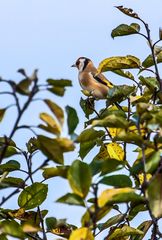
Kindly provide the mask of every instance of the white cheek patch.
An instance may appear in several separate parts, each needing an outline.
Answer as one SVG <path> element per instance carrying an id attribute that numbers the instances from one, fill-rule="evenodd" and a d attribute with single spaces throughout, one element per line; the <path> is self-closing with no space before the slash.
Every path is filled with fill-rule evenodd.
<path id="1" fill-rule="evenodd" d="M 84 68 L 85 64 L 85 59 L 80 59 L 79 68 L 79 72 L 82 72 Z"/>

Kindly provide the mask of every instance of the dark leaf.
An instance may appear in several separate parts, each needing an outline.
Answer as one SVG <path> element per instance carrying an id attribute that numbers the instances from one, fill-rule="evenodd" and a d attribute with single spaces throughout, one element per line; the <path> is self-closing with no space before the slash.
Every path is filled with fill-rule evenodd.
<path id="1" fill-rule="evenodd" d="M 60 80 L 52 79 L 47 79 L 48 84 L 56 87 L 63 87 L 64 88 L 65 87 L 72 86 L 72 84 L 71 80 L 65 79 L 58 79 Z"/>
<path id="2" fill-rule="evenodd" d="M 103 177 L 100 181 L 100 183 L 107 184 L 105 185 L 110 185 L 116 187 L 132 187 L 132 183 L 130 179 L 127 175 L 119 174 L 118 175 L 114 175 Z"/>
<path id="3" fill-rule="evenodd" d="M 58 201 L 55 202 L 63 203 L 71 205 L 74 205 L 85 206 L 83 199 L 78 195 L 73 193 L 67 193 L 67 194 L 56 200 Z"/>
<path id="4" fill-rule="evenodd" d="M 111 34 L 112 38 L 120 36 L 130 35 L 133 34 L 137 34 L 140 30 L 140 25 L 139 25 L 136 23 L 132 23 L 131 25 L 123 24 L 119 25 L 117 28 L 113 29 Z"/>
<path id="5" fill-rule="evenodd" d="M 117 224 L 117 223 L 122 221 L 123 219 L 124 221 L 125 216 L 123 214 L 119 214 L 117 215 L 112 217 L 104 223 L 97 224 L 99 225 L 97 227 L 99 228 L 100 232 L 104 230 L 105 229 L 107 229 L 115 224 Z"/>
<path id="6" fill-rule="evenodd" d="M 75 109 L 69 106 L 66 106 L 67 117 L 68 131 L 68 132 L 70 135 L 73 134 L 79 122 L 79 119 L 77 113 Z"/>
<path id="7" fill-rule="evenodd" d="M 133 11 L 133 9 L 129 8 L 125 8 L 122 6 L 116 6 L 117 10 L 118 9 L 123 13 L 129 16 L 134 18 L 139 19 L 139 18 L 138 14 Z"/>
<path id="8" fill-rule="evenodd" d="M 5 171 L 10 172 L 17 170 L 21 169 L 20 168 L 20 163 L 14 160 L 11 160 L 5 163 L 6 164 L 1 164 L 0 167 L 0 173 L 7 172 Z"/>
<path id="9" fill-rule="evenodd" d="M 82 109 L 85 114 L 86 118 L 89 119 L 89 117 L 92 113 L 93 115 L 94 109 L 94 99 L 89 98 L 85 100 L 82 98 L 80 100 L 80 105 Z"/>
<path id="10" fill-rule="evenodd" d="M 0 188 L 17 187 L 15 188 L 24 188 L 25 184 L 24 180 L 20 178 L 11 177 L 7 177 L 5 178 L 4 178 L 2 182 L 0 184 Z"/>
<path id="11" fill-rule="evenodd" d="M 0 110 L 0 122 L 1 122 L 4 116 L 7 109 L 5 108 L 1 109 Z"/>

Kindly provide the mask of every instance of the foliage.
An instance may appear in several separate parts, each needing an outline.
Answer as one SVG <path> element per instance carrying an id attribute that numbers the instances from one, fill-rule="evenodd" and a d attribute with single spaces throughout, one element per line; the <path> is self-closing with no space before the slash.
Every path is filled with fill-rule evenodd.
<path id="1" fill-rule="evenodd" d="M 7 188 L 9 194 L 2 197 L 0 203 L 0 238 L 5 240 L 10 236 L 19 239 L 26 239 L 47 240 L 49 234 L 61 237 L 61 239 L 78 240 L 93 240 L 104 231 L 106 239 L 142 240 L 148 234 L 150 239 L 162 239 L 162 233 L 159 228 L 159 224 L 162 217 L 162 197 L 161 192 L 162 182 L 162 81 L 159 71 L 159 65 L 162 61 L 162 48 L 156 45 L 162 40 L 162 29 L 159 30 L 159 38 L 156 42 L 152 41 L 148 24 L 131 9 L 118 6 L 118 10 L 135 20 L 131 25 L 121 24 L 114 29 L 111 34 L 112 38 L 131 35 L 138 35 L 145 38 L 148 43 L 150 54 L 143 60 L 131 55 L 123 56 L 113 56 L 105 59 L 98 65 L 98 73 L 110 71 L 120 76 L 130 80 L 130 85 L 115 86 L 109 91 L 105 101 L 106 107 L 99 110 L 95 108 L 96 100 L 89 97 L 85 99 L 81 98 L 80 105 L 86 117 L 85 128 L 78 136 L 75 131 L 79 122 L 77 112 L 72 106 L 66 106 L 65 110 L 50 98 L 41 99 L 37 98 L 43 89 L 57 98 L 64 96 L 66 88 L 72 86 L 71 81 L 67 79 L 47 79 L 46 84 L 40 84 L 38 79 L 37 70 L 33 72 L 32 76 L 28 76 L 23 68 L 18 70 L 24 79 L 17 83 L 11 80 L 0 79 L 0 84 L 6 84 L 10 90 L 0 92 L 1 95 L 11 95 L 15 103 L 0 109 L 0 122 L 4 121 L 6 113 L 10 107 L 16 107 L 17 115 L 8 135 L 0 136 L 0 187 L 2 192 Z M 53 216 L 47 216 L 48 209 L 42 209 L 42 203 L 48 198 L 48 178 L 55 182 L 55 177 L 60 177 L 69 183 L 70 191 L 55 201 L 61 203 L 83 207 L 86 211 L 81 218 L 81 226 L 77 227 L 63 219 L 57 219 Z M 26 124 L 22 124 L 22 117 L 35 99 L 42 101 L 44 105 L 49 108 L 50 113 L 41 112 L 39 116 L 43 122 L 37 126 L 31 126 L 30 121 Z M 21 149 L 15 141 L 15 135 L 19 129 L 30 129 L 33 135 L 26 144 L 26 149 Z M 66 166 L 65 154 L 74 150 L 76 145 L 79 149 L 78 151 L 79 157 L 70 164 Z M 17 196 L 18 209 L 9 209 L 4 207 L 13 196 Z M 138 218 L 139 226 L 134 226 L 133 220 L 143 211 L 147 212 L 146 219 Z M 33 159 L 41 151 L 44 161 L 37 161 L 38 166 L 33 165 Z M 65 119 L 67 119 L 68 134 L 63 135 L 63 128 L 65 124 Z M 41 178 L 39 182 L 35 180 L 35 173 L 41 173 Z M 21 163 L 20 158 L 26 161 L 26 168 Z M 141 32 L 141 24 L 145 27 L 145 33 Z M 90 153 L 93 148 L 95 153 L 93 157 Z M 130 146 L 135 150 L 131 153 Z M 19 173 L 23 173 L 24 177 L 19 176 Z"/>

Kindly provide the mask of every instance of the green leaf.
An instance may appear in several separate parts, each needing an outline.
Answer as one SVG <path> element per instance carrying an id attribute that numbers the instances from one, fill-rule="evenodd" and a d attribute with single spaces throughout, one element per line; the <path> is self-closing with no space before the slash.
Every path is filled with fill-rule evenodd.
<path id="1" fill-rule="evenodd" d="M 132 183 L 129 177 L 125 175 L 121 174 L 117 174 L 119 175 L 114 175 L 103 177 L 99 182 L 104 184 L 109 185 L 116 187 L 122 188 L 123 187 L 132 187 Z"/>
<path id="2" fill-rule="evenodd" d="M 83 199 L 78 195 L 73 193 L 67 193 L 67 194 L 56 200 L 58 201 L 55 202 L 63 203 L 71 205 L 74 205 L 85 206 Z"/>
<path id="3" fill-rule="evenodd" d="M 140 224 L 137 229 L 141 230 L 143 233 L 143 235 L 139 236 L 134 236 L 133 235 L 132 240 L 140 240 L 144 239 L 144 237 L 149 229 L 152 225 L 152 221 L 150 220 L 146 221 L 145 221 Z"/>
<path id="4" fill-rule="evenodd" d="M 30 186 L 25 188 L 20 194 L 18 198 L 18 203 L 21 208 L 25 208 L 26 210 L 34 208 L 42 204 L 46 198 L 47 196 L 48 189 L 48 185 L 41 183 L 34 183 Z"/>
<path id="5" fill-rule="evenodd" d="M 135 218 L 138 213 L 142 213 L 143 211 L 147 211 L 147 207 L 143 204 L 136 204 L 132 206 L 131 204 L 131 209 L 130 209 L 128 218 L 131 222 L 132 219 L 134 219 L 134 216 Z"/>
<path id="6" fill-rule="evenodd" d="M 82 109 L 85 114 L 85 116 L 88 120 L 89 118 L 89 117 L 92 113 L 93 115 L 94 109 L 93 111 L 94 107 L 94 99 L 89 98 L 85 100 L 82 98 L 80 100 L 80 105 Z"/>
<path id="7" fill-rule="evenodd" d="M 17 238 L 24 239 L 25 235 L 23 232 L 22 228 L 16 221 L 12 220 L 5 220 L 1 222 L 0 221 L 0 226 L 1 232 L 5 233 L 4 234 L 12 236 Z"/>
<path id="8" fill-rule="evenodd" d="M 20 178 L 12 177 L 6 177 L 8 178 L 4 178 L 0 184 L 0 189 L 4 188 L 13 187 L 20 188 L 24 188 L 25 184 L 24 180 Z"/>
<path id="9" fill-rule="evenodd" d="M 53 86 L 60 87 L 67 87 L 72 86 L 72 81 L 67 79 L 58 79 L 60 80 L 56 79 L 58 80 L 54 79 L 47 79 L 48 84 Z"/>
<path id="10" fill-rule="evenodd" d="M 156 90 L 159 89 L 159 85 L 157 79 L 153 77 L 146 77 L 146 78 L 142 76 L 139 77 L 139 78 L 142 84 L 143 85 L 148 86 L 146 87 L 152 91 L 155 91 L 155 88 Z"/>
<path id="11" fill-rule="evenodd" d="M 63 157 L 63 153 L 66 152 L 73 151 L 74 149 L 74 145 L 72 141 L 66 138 L 56 138 L 54 139 L 50 138 L 40 135 L 38 137 L 38 148 L 50 159 L 57 163 L 62 164 L 63 164 L 64 159 Z"/>
<path id="12" fill-rule="evenodd" d="M 0 122 L 1 122 L 4 116 L 7 109 L 8 108 L 2 108 L 4 109 L 0 109 Z"/>
<path id="13" fill-rule="evenodd" d="M 133 17 L 134 18 L 139 19 L 139 17 L 137 13 L 132 10 L 134 9 L 129 8 L 125 8 L 122 6 L 117 6 L 115 7 L 123 13 L 129 16 L 129 17 Z"/>
<path id="14" fill-rule="evenodd" d="M 61 176 L 59 177 L 67 178 L 67 174 L 69 166 L 58 166 L 56 167 L 44 168 L 43 175 L 44 178 L 47 179 L 54 177 Z"/>
<path id="15" fill-rule="evenodd" d="M 65 108 L 67 113 L 67 120 L 68 128 L 68 132 L 70 135 L 73 134 L 79 122 L 79 119 L 77 113 L 75 109 L 69 106 L 65 106 L 67 107 Z"/>
<path id="16" fill-rule="evenodd" d="M 142 231 L 131 227 L 126 225 L 125 224 L 124 226 L 117 228 L 111 233 L 109 234 L 108 239 L 110 240 L 114 240 L 122 238 L 126 236 L 143 235 L 143 232 Z"/>
<path id="17" fill-rule="evenodd" d="M 106 117 L 103 119 L 99 120 L 95 120 L 92 122 L 92 126 L 106 127 L 115 128 L 127 128 L 128 126 L 128 122 L 125 118 L 116 116 L 117 115 L 111 114 L 113 115 L 110 115 Z"/>
<path id="18" fill-rule="evenodd" d="M 102 137 L 105 133 L 105 132 L 101 130 L 97 131 L 92 128 L 88 129 L 87 129 L 83 131 L 80 135 L 79 137 L 78 135 L 77 142 L 81 143 L 80 144 L 80 147 L 79 154 L 82 159 L 88 154 L 91 149 L 95 146 L 98 139 Z"/>
<path id="19" fill-rule="evenodd" d="M 98 200 L 99 207 L 102 207 L 106 205 L 106 204 L 110 204 L 126 202 L 138 202 L 143 201 L 143 198 L 139 195 L 136 194 L 134 189 L 133 188 L 125 187 L 127 188 L 122 188 L 108 189 L 103 191 L 99 197 Z"/>
<path id="20" fill-rule="evenodd" d="M 162 174 L 157 174 L 153 179 L 148 186 L 147 191 L 148 200 L 151 211 L 155 218 L 160 218 L 162 215 L 162 197 L 161 193 L 162 185 Z"/>
<path id="21" fill-rule="evenodd" d="M 57 223 L 57 219 L 53 217 L 50 217 L 46 218 L 46 223 L 48 231 L 50 231 L 54 228 L 56 227 Z"/>
<path id="22" fill-rule="evenodd" d="M 119 86 L 114 86 L 113 88 L 109 89 L 107 97 L 107 101 L 109 105 L 110 105 L 115 102 L 120 102 L 124 101 L 128 96 L 129 98 L 130 94 L 134 93 L 135 89 L 136 89 L 135 86 L 121 85 L 117 85 Z"/>
<path id="23" fill-rule="evenodd" d="M 57 135 L 58 136 L 60 136 L 61 132 L 61 128 L 60 127 L 57 123 L 53 118 L 52 116 L 47 113 L 40 113 L 40 119 L 46 123 L 46 125 L 44 125 L 40 124 L 39 127 L 40 128 L 46 131 Z"/>
<path id="24" fill-rule="evenodd" d="M 106 229 L 107 229 L 112 226 L 122 221 L 122 219 L 123 221 L 125 217 L 124 214 L 119 214 L 115 216 L 114 216 L 109 219 L 104 223 L 101 223 L 96 226 L 99 228 L 100 232 Z"/>
<path id="25" fill-rule="evenodd" d="M 75 160 L 70 167 L 68 173 L 68 177 L 69 183 L 74 193 L 78 195 L 82 198 L 85 198 L 88 193 L 91 183 L 91 171 L 89 165 L 85 163 L 78 160 Z"/>
<path id="26" fill-rule="evenodd" d="M 48 99 L 45 99 L 44 101 L 50 109 L 52 112 L 56 117 L 61 126 L 63 125 L 64 121 L 64 113 L 61 107 L 59 106 L 55 103 Z"/>
<path id="27" fill-rule="evenodd" d="M 139 59 L 137 57 L 129 55 L 125 56 L 119 56 L 107 58 L 100 62 L 98 69 L 98 73 L 109 71 L 111 71 L 123 69 L 128 69 L 139 68 L 141 64 Z"/>
<path id="28" fill-rule="evenodd" d="M 128 71 L 125 71 L 121 69 L 112 71 L 113 72 L 116 74 L 117 74 L 125 78 L 127 78 L 133 80 L 134 80 L 134 76 Z"/>
<path id="29" fill-rule="evenodd" d="M 0 167 L 0 173 L 6 172 L 4 171 L 11 172 L 17 170 L 21 169 L 20 168 L 20 163 L 14 160 L 11 160 L 5 163 L 6 164 L 1 164 Z"/>
<path id="30" fill-rule="evenodd" d="M 16 85 L 16 91 L 21 94 L 24 95 L 29 95 L 30 93 L 29 88 L 32 82 L 30 79 L 31 78 L 27 78 L 25 79 L 24 79 L 21 81 Z"/>
<path id="31" fill-rule="evenodd" d="M 121 130 L 115 138 L 114 136 L 114 140 L 117 141 L 123 141 L 128 143 L 135 144 L 141 146 L 141 145 L 143 141 L 143 140 L 142 136 L 139 135 L 135 133 L 128 132 L 124 130 Z"/>
<path id="32" fill-rule="evenodd" d="M 132 23 L 131 25 L 123 24 L 120 25 L 114 29 L 113 29 L 111 34 L 112 38 L 120 36 L 130 35 L 133 34 L 137 34 L 140 30 L 140 25 L 136 23 Z"/>
<path id="33" fill-rule="evenodd" d="M 54 94 L 58 96 L 64 96 L 65 90 L 66 89 L 62 87 L 58 87 L 52 86 L 54 87 L 48 87 L 47 90 Z"/>
<path id="34" fill-rule="evenodd" d="M 154 63 L 152 55 L 150 55 L 142 62 L 142 66 L 145 68 L 148 68 L 154 65 Z M 158 54 L 157 54 L 156 58 L 157 56 L 157 63 L 161 63 L 162 61 L 162 51 Z"/>
<path id="35" fill-rule="evenodd" d="M 9 240 L 7 239 L 5 234 L 0 234 L 0 240 Z"/>

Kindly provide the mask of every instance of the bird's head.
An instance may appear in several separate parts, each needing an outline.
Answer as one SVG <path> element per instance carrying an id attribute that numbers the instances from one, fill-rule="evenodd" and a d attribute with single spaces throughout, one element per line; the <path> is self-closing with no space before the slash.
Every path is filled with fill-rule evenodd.
<path id="1" fill-rule="evenodd" d="M 93 65 L 92 61 L 89 59 L 85 57 L 79 57 L 75 63 L 76 64 L 74 64 L 70 67 L 75 67 L 80 71 L 78 72 L 83 72 L 81 71 L 85 70 L 86 67 L 92 64 Z"/>

